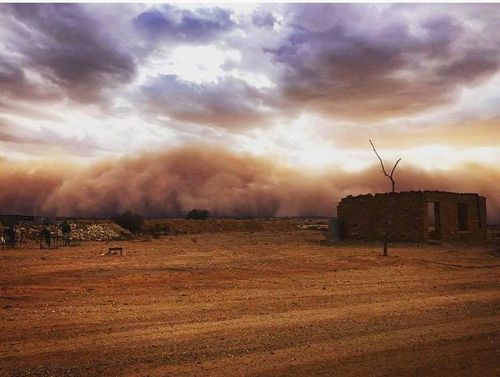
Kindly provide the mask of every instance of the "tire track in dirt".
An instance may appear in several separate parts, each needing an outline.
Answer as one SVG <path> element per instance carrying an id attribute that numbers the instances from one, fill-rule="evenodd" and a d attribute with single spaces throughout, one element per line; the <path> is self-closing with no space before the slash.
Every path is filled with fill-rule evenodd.
<path id="1" fill-rule="evenodd" d="M 0 303 L 2 307 L 0 319 L 1 346 L 0 375 L 12 376 L 173 375 L 330 376 L 389 375 L 484 376 L 498 369 L 500 284 L 496 269 L 461 269 L 415 261 L 416 256 L 441 263 L 487 265 L 499 260 L 476 246 L 462 247 L 459 253 L 436 247 L 393 246 L 390 259 L 379 257 L 379 246 L 361 245 L 325 247 L 314 241 L 319 233 L 290 233 L 223 234 L 198 236 L 196 244 L 187 236 L 142 243 L 122 243 L 128 253 L 122 258 L 103 258 L 98 255 L 106 245 L 93 243 L 43 254 L 38 250 L 7 251 L 1 257 Z"/>
<path id="2" fill-rule="evenodd" d="M 190 339 L 198 339 L 204 336 L 209 339 L 211 335 L 215 334 L 219 337 L 229 338 L 233 332 L 238 332 L 245 338 L 251 337 L 252 333 L 266 333 L 277 332 L 281 328 L 286 327 L 286 331 L 297 332 L 294 328 L 315 324 L 329 325 L 338 328 L 335 324 L 347 322 L 351 325 L 355 324 L 364 331 L 368 331 L 372 325 L 364 319 L 368 317 L 375 323 L 382 321 L 386 318 L 393 318 L 392 326 L 396 326 L 394 318 L 398 317 L 405 321 L 408 325 L 422 319 L 431 317 L 433 312 L 440 312 L 441 316 L 445 312 L 453 317 L 453 311 L 461 307 L 479 302 L 488 309 L 500 305 L 499 292 L 476 292 L 450 296 L 437 296 L 419 299 L 402 299 L 389 302 L 312 310 L 297 310 L 265 315 L 245 315 L 235 319 L 219 321 L 198 322 L 170 326 L 157 323 L 149 328 L 130 328 L 119 331 L 111 331 L 100 335 L 98 340 L 91 336 L 76 336 L 69 339 L 30 340 L 29 345 L 24 346 L 22 352 L 22 358 L 40 356 L 46 353 L 54 355 L 70 352 L 76 352 L 83 353 L 91 351 L 97 346 L 103 349 L 123 348 L 138 346 L 146 340 L 150 343 L 184 343 L 189 344 Z M 8 351 L 3 354 L 2 358 L 16 358 L 16 354 Z M 10 345 L 7 340 L 5 344 Z M 486 305 L 491 302 L 491 306 Z"/>

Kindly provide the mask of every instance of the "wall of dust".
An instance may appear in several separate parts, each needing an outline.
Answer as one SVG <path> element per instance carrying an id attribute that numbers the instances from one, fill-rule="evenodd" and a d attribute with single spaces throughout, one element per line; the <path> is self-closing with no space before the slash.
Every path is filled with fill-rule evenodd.
<path id="1" fill-rule="evenodd" d="M 268 159 L 233 153 L 220 149 L 202 147 L 178 148 L 164 153 L 147 153 L 133 157 L 103 160 L 90 166 L 67 164 L 51 161 L 33 163 L 27 162 L 0 161 L 0 213 L 13 213 L 32 214 L 35 209 L 39 215 L 111 217 L 125 210 L 132 210 L 149 217 L 182 216 L 192 208 L 205 208 L 220 216 L 335 216 L 337 202 L 344 196 L 387 191 L 390 187 L 387 179 L 381 175 L 375 161 L 371 168 L 358 172 L 345 172 L 339 168 L 313 173 L 285 166 Z M 500 193 L 495 187 L 500 178 L 500 171 L 482 165 L 466 166 L 456 170 L 423 171 L 407 165 L 403 161 L 396 175 L 397 190 L 439 190 L 459 192 L 477 192 L 487 197 L 488 217 L 489 222 L 500 222 Z"/>

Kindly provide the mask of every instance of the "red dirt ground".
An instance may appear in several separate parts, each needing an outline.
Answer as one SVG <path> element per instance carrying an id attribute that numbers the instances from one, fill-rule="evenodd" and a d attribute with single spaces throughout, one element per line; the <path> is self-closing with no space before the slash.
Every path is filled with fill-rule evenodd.
<path id="1" fill-rule="evenodd" d="M 0 328 L 1 340 L 0 375 L 5 376 L 184 376 L 456 376 L 500 376 L 500 258 L 483 246 L 424 246 L 400 245 L 390 247 L 390 257 L 380 257 L 380 246 L 371 244 L 323 245 L 318 231 L 291 231 L 271 233 L 227 233 L 178 236 L 145 242 L 87 243 L 81 246 L 54 250 L 25 249 L 0 250 Z M 100 256 L 108 247 L 120 245 L 125 249 L 124 256 Z"/>

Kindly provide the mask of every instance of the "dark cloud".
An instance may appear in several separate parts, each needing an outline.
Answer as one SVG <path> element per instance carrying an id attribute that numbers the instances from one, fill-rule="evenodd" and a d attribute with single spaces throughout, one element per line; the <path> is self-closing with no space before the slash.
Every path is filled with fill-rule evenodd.
<path id="1" fill-rule="evenodd" d="M 247 126 L 259 126 L 266 116 L 271 114 L 261 107 L 268 104 L 265 93 L 247 84 L 243 81 L 235 78 L 225 78 L 216 82 L 196 83 L 181 80 L 176 75 L 165 75 L 146 83 L 142 89 L 144 105 L 147 111 L 165 115 L 172 118 L 183 121 L 231 129 Z"/>
<path id="2" fill-rule="evenodd" d="M 438 74 L 445 81 L 449 79 L 455 80 L 457 82 L 470 82 L 481 79 L 498 71 L 500 64 L 498 51 L 494 51 L 486 49 L 476 48 L 476 49 L 465 52 L 464 56 L 457 59 L 439 69 Z"/>
<path id="3" fill-rule="evenodd" d="M 454 41 L 458 39 L 465 31 L 464 27 L 461 24 L 461 22 L 446 14 L 439 15 L 431 15 L 422 22 L 420 26 L 426 33 L 423 37 L 421 43 L 416 44 L 424 54 L 430 57 L 449 57 L 451 53 L 451 47 Z"/>
<path id="4" fill-rule="evenodd" d="M 500 66 L 498 46 L 491 48 L 489 39 L 498 36 L 484 35 L 471 29 L 457 17 L 439 14 L 429 15 L 431 8 L 414 6 L 415 16 L 411 28 L 395 10 L 386 6 L 378 8 L 362 5 L 319 5 L 310 4 L 292 7 L 288 21 L 291 31 L 277 48 L 268 50 L 276 63 L 283 65 L 283 73 L 279 80 L 283 96 L 290 101 L 289 108 L 301 106 L 341 118 L 374 119 L 414 112 L 438 105 L 450 100 L 460 86 L 473 83 L 497 71 Z M 462 45 L 464 35 L 475 43 Z"/>
<path id="5" fill-rule="evenodd" d="M 0 51 L 0 108 L 13 110 L 15 101 L 60 101 L 64 94 L 81 103 L 105 103 L 121 98 L 143 109 L 145 100 L 147 110 L 182 121 L 220 127 L 239 127 L 262 124 L 269 114 L 293 117 L 301 111 L 319 112 L 335 118 L 373 120 L 417 112 L 451 101 L 459 88 L 477 84 L 500 69 L 499 38 L 495 30 L 499 20 L 492 16 L 500 7 L 463 6 L 454 5 L 449 12 L 437 5 L 325 4 L 296 4 L 278 7 L 262 5 L 243 21 L 229 10 L 215 7 L 190 10 L 168 5 L 128 7 L 110 6 L 67 4 L 16 4 L 0 6 L 0 29 L 5 30 Z M 221 68 L 229 73 L 216 83 L 194 84 L 173 76 L 153 77 L 148 82 L 124 87 L 133 81 L 138 65 L 147 65 L 150 57 L 169 53 L 159 48 L 191 43 L 200 44 L 213 43 L 239 50 L 241 59 L 228 60 Z M 264 91 L 252 87 L 252 83 L 229 77 L 234 71 L 261 74 L 277 85 Z M 118 21 L 106 23 L 115 9 Z"/>
<path id="6" fill-rule="evenodd" d="M 36 101 L 53 101 L 61 98 L 60 94 L 49 85 L 44 87 L 35 84 L 28 79 L 23 69 L 19 67 L 19 65 L 9 61 L 0 55 L 0 107 L 9 108 L 8 99 Z"/>
<path id="7" fill-rule="evenodd" d="M 266 9 L 261 8 L 257 10 L 252 14 L 252 23 L 256 26 L 260 28 L 273 28 L 273 27 L 277 21 L 276 17 L 268 10 Z"/>
<path id="8" fill-rule="evenodd" d="M 130 81 L 134 77 L 135 67 L 133 58 L 117 45 L 116 38 L 108 33 L 106 26 L 97 22 L 82 6 L 75 4 L 16 4 L 14 5 L 1 5 L 4 20 L 8 20 L 10 31 L 16 34 L 15 39 L 8 42 L 22 56 L 17 63 L 23 69 L 31 69 L 43 77 L 48 82 L 39 85 L 54 85 L 62 89 L 72 99 L 83 102 L 95 102 L 101 99 L 102 89 L 111 88 Z M 18 72 L 16 77 L 11 76 L 16 82 L 12 84 L 15 88 L 25 77 Z"/>
<path id="9" fill-rule="evenodd" d="M 136 28 L 150 38 L 159 39 L 169 39 L 179 42 L 197 43 L 204 42 L 211 40 L 218 35 L 229 30 L 235 26 L 234 22 L 231 19 L 231 13 L 227 10 L 216 7 L 214 8 L 200 8 L 194 11 L 182 9 L 167 5 L 157 8 L 148 10 L 138 15 L 133 21 Z"/>

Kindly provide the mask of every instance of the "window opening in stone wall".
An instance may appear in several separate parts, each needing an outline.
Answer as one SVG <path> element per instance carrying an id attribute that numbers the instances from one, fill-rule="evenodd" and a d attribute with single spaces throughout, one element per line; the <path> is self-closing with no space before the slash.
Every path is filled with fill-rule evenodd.
<path id="1" fill-rule="evenodd" d="M 458 203 L 457 205 L 458 225 L 458 230 L 461 231 L 467 231 L 468 229 L 468 205 L 465 203 Z"/>
<path id="2" fill-rule="evenodd" d="M 479 228 L 482 228 L 481 210 L 479 194 L 476 198 L 477 207 L 478 225 Z"/>
<path id="3" fill-rule="evenodd" d="M 439 202 L 428 202 L 427 205 L 428 233 L 429 239 L 441 239 L 440 216 L 440 209 Z"/>

